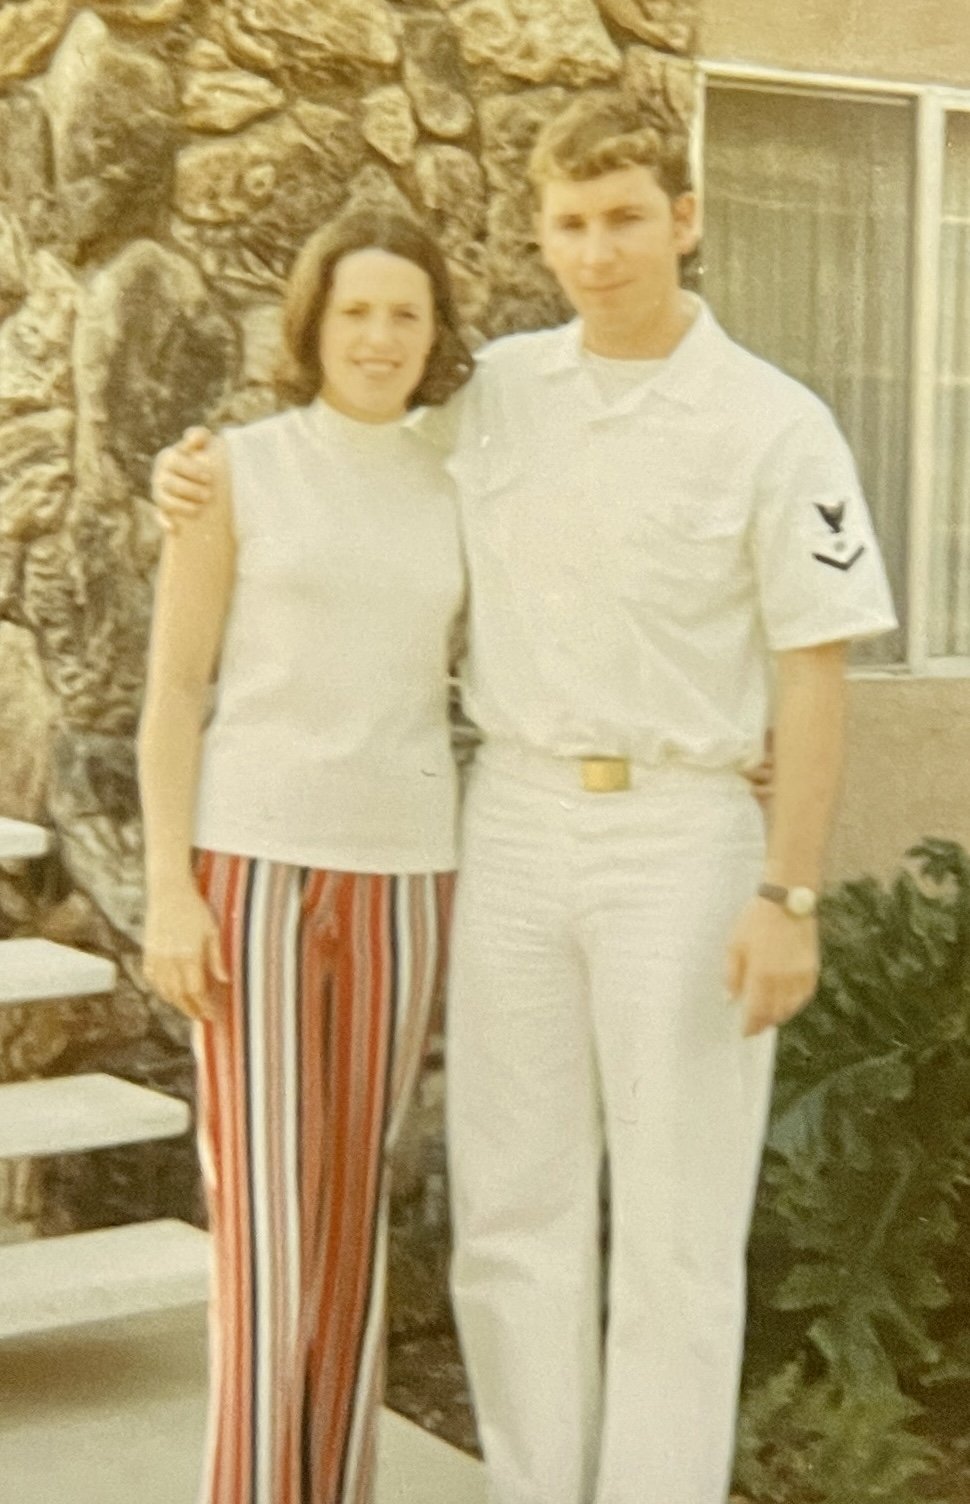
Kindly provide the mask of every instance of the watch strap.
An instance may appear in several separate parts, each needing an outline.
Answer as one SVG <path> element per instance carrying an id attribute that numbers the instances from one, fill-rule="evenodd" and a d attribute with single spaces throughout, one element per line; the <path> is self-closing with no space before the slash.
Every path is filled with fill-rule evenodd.
<path id="1" fill-rule="evenodd" d="M 765 881 L 760 884 L 757 890 L 758 895 L 781 906 L 789 916 L 798 919 L 807 918 L 817 912 L 818 895 L 814 889 L 804 886 L 787 887 L 779 884 Z"/>

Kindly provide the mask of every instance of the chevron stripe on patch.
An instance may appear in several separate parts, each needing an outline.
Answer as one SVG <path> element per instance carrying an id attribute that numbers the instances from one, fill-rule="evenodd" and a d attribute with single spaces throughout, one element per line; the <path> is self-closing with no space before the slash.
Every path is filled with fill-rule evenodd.
<path id="1" fill-rule="evenodd" d="M 849 571 L 865 551 L 865 545 L 859 545 L 855 551 L 847 557 L 843 558 L 817 552 L 813 552 L 813 558 L 822 563 L 843 571 Z"/>

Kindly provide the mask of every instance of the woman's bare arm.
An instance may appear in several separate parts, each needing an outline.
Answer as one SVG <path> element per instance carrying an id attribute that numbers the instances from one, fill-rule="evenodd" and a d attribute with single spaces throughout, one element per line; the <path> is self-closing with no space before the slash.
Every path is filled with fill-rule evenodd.
<path id="1" fill-rule="evenodd" d="M 202 726 L 233 584 L 235 551 L 227 460 L 223 444 L 215 442 L 211 451 L 213 494 L 196 525 L 166 538 L 158 574 L 145 699 L 139 737 L 139 771 L 145 831 L 147 903 L 145 933 L 146 976 L 165 998 L 197 1018 L 212 1010 L 206 970 L 217 976 L 220 970 L 211 915 L 199 896 L 191 870 L 192 839 Z"/>

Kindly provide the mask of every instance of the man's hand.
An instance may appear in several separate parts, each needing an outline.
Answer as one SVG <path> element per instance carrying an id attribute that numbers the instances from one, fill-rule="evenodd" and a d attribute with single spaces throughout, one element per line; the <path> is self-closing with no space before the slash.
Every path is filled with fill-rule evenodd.
<path id="1" fill-rule="evenodd" d="M 765 812 L 771 805 L 775 789 L 775 766 L 773 742 L 773 732 L 769 729 L 765 735 L 763 758 L 758 767 L 741 770 L 743 775 L 750 785 L 752 794 Z"/>
<path id="2" fill-rule="evenodd" d="M 156 457 L 152 470 L 151 487 L 152 501 L 158 506 L 160 523 L 168 531 L 177 532 L 180 518 L 196 516 L 201 506 L 212 500 L 213 482 L 209 451 L 213 436 L 205 427 L 188 428 L 177 443 L 162 450 Z"/>
<path id="3" fill-rule="evenodd" d="M 757 768 L 745 770 L 743 775 L 749 783 L 754 798 L 763 809 L 767 809 L 771 804 L 774 791 L 774 771 L 772 762 L 764 761 Z"/>
<path id="4" fill-rule="evenodd" d="M 778 905 L 766 899 L 755 897 L 746 905 L 737 923 L 727 953 L 725 980 L 732 998 L 743 1003 L 743 1035 L 750 1037 L 788 1021 L 809 1001 L 816 988 L 819 972 L 818 926 L 816 917 L 794 918 Z"/>

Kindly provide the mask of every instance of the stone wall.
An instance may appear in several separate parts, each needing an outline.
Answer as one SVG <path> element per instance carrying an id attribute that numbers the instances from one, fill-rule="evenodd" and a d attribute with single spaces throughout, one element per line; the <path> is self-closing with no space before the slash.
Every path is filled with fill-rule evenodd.
<path id="1" fill-rule="evenodd" d="M 42 934 L 99 948 L 120 960 L 122 981 L 113 1000 L 0 1013 L 0 1079 L 103 1063 L 170 1084 L 188 1074 L 182 1021 L 148 995 L 136 966 L 143 884 L 133 752 L 159 534 L 146 496 L 151 457 L 189 422 L 251 417 L 268 410 L 280 291 L 294 251 L 310 231 L 349 200 L 404 200 L 431 220 L 447 252 L 470 331 L 485 335 L 559 320 L 565 311 L 533 252 L 523 160 L 536 125 L 575 89 L 619 81 L 663 122 L 682 123 L 692 109 L 692 0 L 189 0 L 13 0 L 0 8 L 0 814 L 40 820 L 56 832 L 57 853 L 46 865 L 0 870 L 0 934 Z"/>

